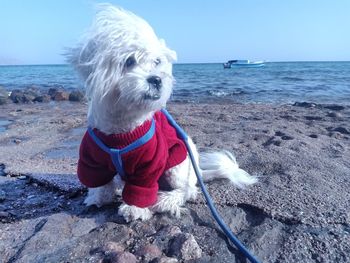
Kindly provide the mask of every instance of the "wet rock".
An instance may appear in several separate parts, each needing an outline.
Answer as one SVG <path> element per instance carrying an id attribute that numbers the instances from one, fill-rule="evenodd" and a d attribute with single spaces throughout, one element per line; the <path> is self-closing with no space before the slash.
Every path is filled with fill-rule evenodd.
<path id="1" fill-rule="evenodd" d="M 318 105 L 314 103 L 304 102 L 296 102 L 292 105 L 294 106 L 308 108 L 313 108 L 317 106 Z"/>
<path id="2" fill-rule="evenodd" d="M 0 218 L 5 218 L 5 219 L 9 217 L 10 215 L 10 213 L 9 212 L 1 211 L 0 212 Z"/>
<path id="3" fill-rule="evenodd" d="M 342 114 L 338 112 L 329 112 L 327 115 L 327 116 L 335 118 L 342 118 Z"/>
<path id="4" fill-rule="evenodd" d="M 0 164 L 0 176 L 6 176 L 5 169 L 5 165 L 4 164 Z"/>
<path id="5" fill-rule="evenodd" d="M 57 91 L 53 98 L 56 101 L 61 101 L 68 100 L 69 98 L 69 93 L 64 91 Z"/>
<path id="6" fill-rule="evenodd" d="M 350 133 L 349 129 L 348 129 L 344 127 L 337 127 L 332 130 L 343 134 L 350 134 Z"/>
<path id="7" fill-rule="evenodd" d="M 14 90 L 11 92 L 10 99 L 15 103 L 21 103 L 25 102 L 23 100 L 23 91 L 19 90 Z"/>
<path id="8" fill-rule="evenodd" d="M 4 201 L 6 198 L 6 193 L 4 191 L 0 190 L 0 202 Z"/>
<path id="9" fill-rule="evenodd" d="M 179 257 L 184 260 L 193 260 L 198 259 L 202 257 L 202 251 L 195 239 L 193 235 L 186 233 L 185 234 L 181 234 L 177 235 L 174 239 L 171 240 L 169 247 L 169 255 Z"/>
<path id="10" fill-rule="evenodd" d="M 80 102 L 84 100 L 84 93 L 78 90 L 76 91 L 72 91 L 69 95 L 69 101 Z"/>
<path id="11" fill-rule="evenodd" d="M 162 253 L 159 247 L 155 245 L 149 244 L 146 245 L 141 247 L 135 252 L 136 257 L 137 256 L 142 256 L 145 261 L 148 262 L 152 260 L 161 256 L 162 254 Z"/>
<path id="12" fill-rule="evenodd" d="M 2 87 L 0 87 L 0 105 L 6 104 L 8 101 L 8 92 Z"/>
<path id="13" fill-rule="evenodd" d="M 33 89 L 29 89 L 27 90 L 14 90 L 11 92 L 10 99 L 15 103 L 32 103 L 35 99 L 37 97 L 40 95 L 38 91 Z"/>
<path id="14" fill-rule="evenodd" d="M 51 96 L 47 94 L 45 94 L 37 96 L 34 100 L 34 102 L 42 102 L 40 103 L 46 102 L 50 102 L 51 100 Z"/>
<path id="15" fill-rule="evenodd" d="M 53 100 L 55 96 L 58 91 L 58 89 L 56 88 L 51 88 L 48 90 L 48 94 Z"/>
<path id="16" fill-rule="evenodd" d="M 339 105 L 335 105 L 336 104 L 332 105 L 324 105 L 323 108 L 324 108 L 336 111 L 344 110 L 345 108 L 346 107 Z"/>

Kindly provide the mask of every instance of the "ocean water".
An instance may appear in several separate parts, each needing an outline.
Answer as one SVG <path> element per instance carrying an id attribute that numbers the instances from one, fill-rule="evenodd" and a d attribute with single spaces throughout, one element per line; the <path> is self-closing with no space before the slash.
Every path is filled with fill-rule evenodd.
<path id="1" fill-rule="evenodd" d="M 327 103 L 350 104 L 350 62 L 271 62 L 260 68 L 240 68 L 224 69 L 221 63 L 203 64 L 175 64 L 173 71 L 176 81 L 172 97 L 172 101 L 179 101 L 199 103 L 204 102 L 228 102 L 251 103 L 270 103 L 274 104 L 293 103 L 297 101 L 305 101 L 319 103 Z M 52 87 L 59 87 L 69 90 L 83 87 L 70 66 L 66 65 L 43 65 L 31 66 L 0 66 L 0 85 L 9 90 L 25 88 L 35 86 L 44 89 Z"/>

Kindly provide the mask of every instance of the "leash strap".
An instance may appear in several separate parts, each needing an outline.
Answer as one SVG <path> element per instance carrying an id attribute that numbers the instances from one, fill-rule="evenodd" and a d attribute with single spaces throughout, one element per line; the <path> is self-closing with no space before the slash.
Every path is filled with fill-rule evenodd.
<path id="1" fill-rule="evenodd" d="M 164 109 L 161 110 L 167 117 L 169 122 L 177 131 L 179 136 L 184 142 L 187 148 L 194 170 L 203 193 L 206 200 L 209 208 L 213 216 L 225 234 L 229 239 L 244 255 L 248 259 L 253 263 L 260 263 L 253 255 L 238 239 L 233 233 L 229 227 L 228 227 L 220 216 L 216 209 L 210 196 L 206 188 L 202 179 L 200 170 L 193 155 L 191 148 L 188 142 L 188 137 L 184 130 L 179 126 L 168 112 Z"/>
<path id="2" fill-rule="evenodd" d="M 137 140 L 125 147 L 121 149 L 110 148 L 105 145 L 96 135 L 91 127 L 88 128 L 88 132 L 91 137 L 98 146 L 103 150 L 110 155 L 113 163 L 118 173 L 121 177 L 125 177 L 125 172 L 123 167 L 123 163 L 121 157 L 121 155 L 131 151 L 143 145 L 149 141 L 153 136 L 155 132 L 155 121 L 156 120 L 152 119 L 151 127 L 150 128 L 145 135 L 144 135 Z"/>

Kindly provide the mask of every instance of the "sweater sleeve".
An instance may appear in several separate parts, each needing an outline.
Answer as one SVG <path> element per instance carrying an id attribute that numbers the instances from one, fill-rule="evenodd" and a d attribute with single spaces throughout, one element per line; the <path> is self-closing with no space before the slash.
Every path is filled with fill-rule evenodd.
<path id="1" fill-rule="evenodd" d="M 116 172 L 112 170 L 109 164 L 110 160 L 110 156 L 98 147 L 93 141 L 86 131 L 81 144 L 79 154 L 78 167 L 77 171 L 78 177 L 81 183 L 90 188 L 102 186 L 106 184 L 112 180 Z"/>

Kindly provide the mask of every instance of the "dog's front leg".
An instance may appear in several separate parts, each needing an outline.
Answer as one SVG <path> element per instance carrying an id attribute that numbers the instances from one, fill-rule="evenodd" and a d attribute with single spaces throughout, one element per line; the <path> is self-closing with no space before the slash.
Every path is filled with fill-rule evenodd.
<path id="1" fill-rule="evenodd" d="M 85 200 L 84 199 L 84 204 L 87 206 L 95 205 L 98 207 L 100 207 L 106 204 L 112 203 L 115 199 L 116 195 L 120 195 L 122 190 L 124 186 L 124 182 L 121 179 L 119 175 L 116 175 L 113 180 L 112 180 L 108 183 L 107 184 L 100 187 L 93 188 L 89 188 L 88 190 L 88 194 Z"/>
<path id="2" fill-rule="evenodd" d="M 125 203 L 124 203 L 119 207 L 118 214 L 118 215 L 123 216 L 126 222 L 134 221 L 135 220 L 140 219 L 143 221 L 150 219 L 152 217 L 152 213 L 150 209 L 148 208 L 141 208 L 133 205 L 129 205 Z"/>

